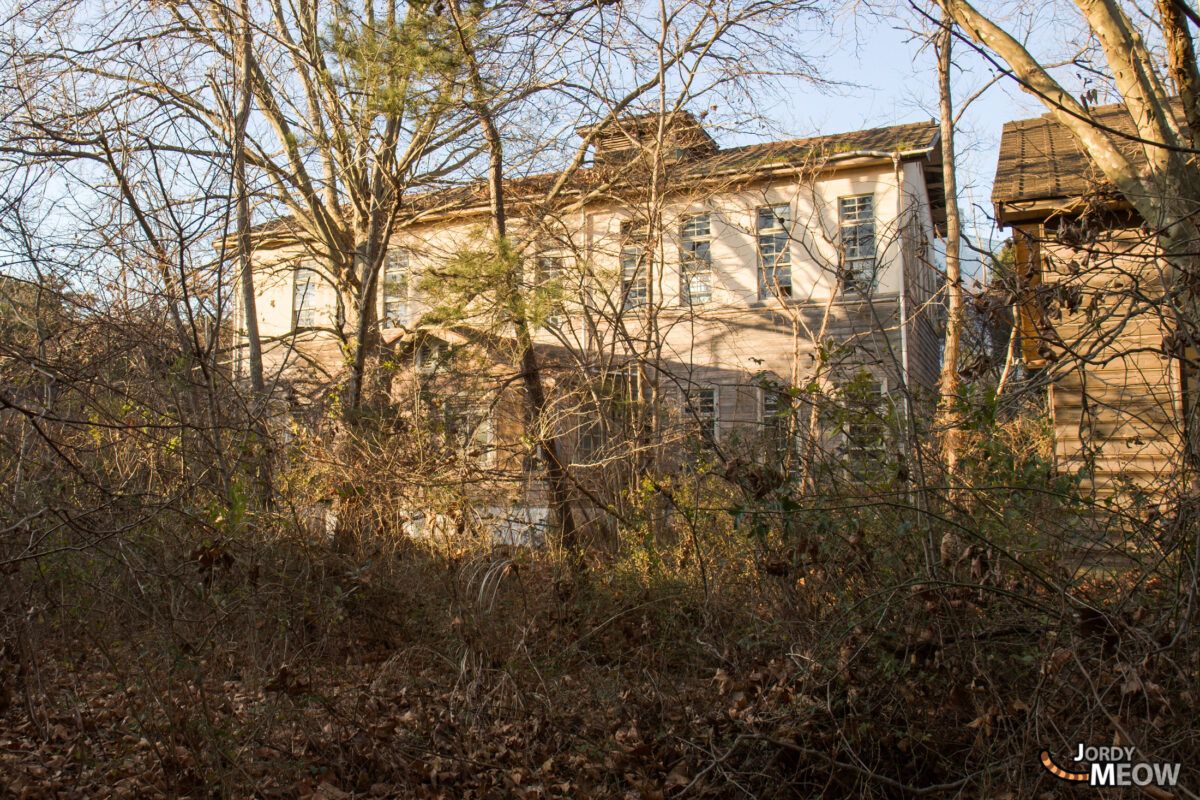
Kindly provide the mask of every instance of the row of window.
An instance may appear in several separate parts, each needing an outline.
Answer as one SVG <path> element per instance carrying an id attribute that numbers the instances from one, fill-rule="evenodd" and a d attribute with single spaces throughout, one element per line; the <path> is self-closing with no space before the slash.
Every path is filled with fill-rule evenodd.
<path id="1" fill-rule="evenodd" d="M 383 303 L 383 313 L 382 322 L 386 328 L 405 324 L 407 320 L 409 257 L 407 250 L 389 250 L 385 260 L 381 292 Z M 296 328 L 313 327 L 316 323 L 316 309 L 318 296 L 319 278 L 318 273 L 310 268 L 299 266 L 294 271 L 292 307 Z"/>
<path id="2" fill-rule="evenodd" d="M 882 383 L 873 380 L 871 387 L 863 401 L 863 406 L 847 412 L 839 427 L 843 437 L 842 445 L 849 454 L 879 456 L 887 438 L 887 428 L 884 418 L 884 396 Z M 696 433 L 706 440 L 714 441 L 719 438 L 719 390 L 717 386 L 693 387 L 686 392 L 684 399 L 685 419 Z M 763 430 L 770 438 L 771 446 L 784 451 L 790 447 L 789 440 L 786 436 L 788 411 L 795 408 L 794 401 L 788 393 L 764 387 L 760 389 L 759 421 Z M 603 420 L 593 419 L 581 427 L 579 443 L 581 453 L 590 456 L 600 452 L 607 439 Z"/>
<path id="3" fill-rule="evenodd" d="M 873 290 L 876 272 L 876 240 L 873 195 L 842 196 L 838 200 L 840 241 L 843 254 L 841 282 L 843 293 L 864 295 Z M 754 217 L 757 249 L 758 299 L 793 296 L 791 261 L 792 211 L 789 203 L 759 207 Z M 711 302 L 714 284 L 711 248 L 713 239 L 711 215 L 702 212 L 682 218 L 679 234 L 679 302 L 683 307 Z M 621 304 L 624 309 L 635 309 L 649 302 L 650 269 L 645 223 L 621 222 Z M 384 327 L 400 326 L 407 321 L 410 259 L 406 250 L 390 250 L 385 261 L 382 287 Z M 295 272 L 293 307 L 297 327 L 310 327 L 315 323 L 316 272 L 302 267 Z M 543 255 L 536 260 L 536 280 L 540 285 L 560 278 L 564 267 L 561 256 Z M 554 317 L 546 322 L 552 325 L 557 321 Z"/>
<path id="4" fill-rule="evenodd" d="M 470 404 L 463 397 L 438 401 L 432 395 L 422 392 L 421 402 L 450 442 L 467 458 L 483 468 L 494 467 L 495 428 L 490 408 Z M 886 428 L 876 407 L 843 421 L 841 426 L 846 451 L 863 455 L 879 454 L 887 437 Z M 694 430 L 706 441 L 719 439 L 719 395 L 717 386 L 691 388 L 685 395 L 685 413 Z M 760 392 L 760 423 L 776 438 L 784 432 L 785 413 L 791 401 L 786 393 L 764 388 Z M 600 453 L 608 438 L 602 420 L 594 419 L 580 428 L 578 444 L 580 455 L 591 456 Z M 788 446 L 787 440 L 776 440 L 773 445 L 785 450 Z M 882 401 L 882 384 L 876 384 L 875 396 Z"/>
<path id="5" fill-rule="evenodd" d="M 873 290 L 876 273 L 876 243 L 873 195 L 859 195 L 838 198 L 840 240 L 843 254 L 841 282 L 844 292 L 863 295 Z M 759 207 L 754 215 L 757 251 L 758 298 L 791 297 L 793 293 L 791 266 L 792 211 L 789 203 Z M 713 286 L 713 268 L 711 255 L 712 227 L 710 214 L 704 213 L 686 216 L 680 224 L 680 304 L 685 306 L 705 303 L 711 301 Z M 625 242 L 621 252 L 622 284 L 622 303 L 624 308 L 635 308 L 645 304 L 648 298 L 649 274 L 645 248 L 633 223 L 622 223 L 622 237 Z"/>

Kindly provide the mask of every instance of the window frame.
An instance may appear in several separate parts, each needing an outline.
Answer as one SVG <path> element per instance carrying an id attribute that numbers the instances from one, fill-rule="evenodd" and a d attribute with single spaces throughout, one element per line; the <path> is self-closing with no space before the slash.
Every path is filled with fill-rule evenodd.
<path id="1" fill-rule="evenodd" d="M 544 291 L 556 282 L 561 286 L 566 266 L 566 257 L 560 252 L 550 250 L 537 253 L 534 257 L 534 290 Z M 545 327 L 552 330 L 559 330 L 565 327 L 565 316 L 562 312 L 562 300 L 560 296 L 553 300 L 553 309 L 556 313 L 547 314 L 543 322 Z M 557 265 L 549 270 L 546 266 L 548 262 L 553 262 Z"/>
<path id="2" fill-rule="evenodd" d="M 766 452 L 776 455 L 782 455 L 795 448 L 795 440 L 788 437 L 789 417 L 797 412 L 797 400 L 788 390 L 782 390 L 760 383 L 758 413 L 759 432 Z M 773 407 L 767 400 L 774 399 Z"/>
<path id="3" fill-rule="evenodd" d="M 792 278 L 791 234 L 794 223 L 791 202 L 758 206 L 755 210 L 754 224 L 757 264 L 758 300 L 763 301 L 775 298 L 791 298 L 794 294 Z M 771 243 L 773 261 L 768 267 L 764 244 Z M 762 226 L 766 214 L 775 223 L 768 227 Z M 779 279 L 786 274 L 786 284 Z"/>
<path id="4" fill-rule="evenodd" d="M 770 425 L 778 418 L 784 405 L 781 401 L 784 393 L 772 388 L 760 385 L 759 387 L 759 423 L 763 425 Z M 772 407 L 769 407 L 768 398 L 773 398 L 775 402 Z"/>
<path id="5" fill-rule="evenodd" d="M 877 376 L 870 379 L 869 399 L 872 403 L 857 411 L 859 418 L 846 420 L 841 427 L 844 451 L 853 460 L 857 462 L 878 461 L 886 456 L 889 432 L 887 422 L 891 397 L 888 390 L 888 382 L 886 378 Z"/>
<path id="6" fill-rule="evenodd" d="M 650 296 L 650 272 L 649 255 L 647 247 L 647 222 L 629 219 L 620 221 L 621 244 L 619 257 L 620 275 L 620 308 L 622 312 L 638 309 L 649 304 Z"/>
<path id="7" fill-rule="evenodd" d="M 536 287 L 543 287 L 555 281 L 561 281 L 565 268 L 565 256 L 555 251 L 545 251 L 536 253 L 534 267 L 534 279 Z M 545 265 L 549 262 L 555 262 L 557 266 L 548 270 Z"/>
<path id="8" fill-rule="evenodd" d="M 383 269 L 381 326 L 386 327 L 402 327 L 408 324 L 409 281 L 411 274 L 411 253 L 406 249 L 399 248 L 386 251 Z M 390 275 L 397 271 L 402 275 L 395 286 Z M 398 314 L 389 314 L 389 305 L 399 306 Z M 398 271 L 395 267 L 399 260 L 403 262 Z M 400 296 L 392 298 L 393 291 Z"/>
<path id="9" fill-rule="evenodd" d="M 706 211 L 686 215 L 681 218 L 679 228 L 680 243 L 679 250 L 679 302 L 681 306 L 689 306 L 700 305 L 711 302 L 713 293 L 713 273 L 711 247 L 713 240 L 711 213 Z M 704 219 L 704 233 L 688 231 L 696 221 Z M 697 283 L 704 287 L 702 292 L 694 291 Z M 697 255 L 702 250 L 702 257 Z"/>
<path id="10" fill-rule="evenodd" d="M 318 294 L 317 289 L 320 275 L 314 268 L 298 263 L 293 270 L 292 280 L 292 320 L 294 329 L 315 327 L 316 323 L 317 300 Z M 303 284 L 303 292 L 300 291 Z"/>
<path id="11" fill-rule="evenodd" d="M 719 385 L 698 385 L 687 389 L 684 400 L 684 408 L 688 415 L 689 425 L 694 426 L 702 437 L 714 441 L 718 440 L 720 416 L 720 400 Z M 707 412 L 703 410 L 703 395 L 708 395 L 711 399 L 711 411 Z"/>
<path id="12" fill-rule="evenodd" d="M 874 193 L 838 196 L 839 250 L 842 260 L 840 280 L 842 295 L 869 297 L 877 289 L 878 275 L 878 255 Z M 861 241 L 865 239 L 864 231 L 868 232 L 870 241 L 869 254 L 860 254 Z M 869 282 L 856 277 L 864 271 L 859 265 L 869 265 L 866 270 Z M 847 210 L 848 201 L 856 203 L 852 215 L 848 217 Z M 866 200 L 866 212 L 858 205 Z M 848 234 L 852 244 L 848 245 Z M 855 248 L 851 256 L 851 246 Z"/>

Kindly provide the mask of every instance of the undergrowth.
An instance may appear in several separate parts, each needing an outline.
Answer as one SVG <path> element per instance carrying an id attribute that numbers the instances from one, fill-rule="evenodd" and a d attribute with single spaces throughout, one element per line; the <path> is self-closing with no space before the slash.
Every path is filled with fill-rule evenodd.
<path id="1" fill-rule="evenodd" d="M 846 797 L 1058 797 L 1063 786 L 1037 763 L 1043 747 L 1062 757 L 1077 743 L 1131 743 L 1146 761 L 1184 761 L 1183 783 L 1196 786 L 1197 610 L 1186 603 L 1196 509 L 1184 501 L 1151 519 L 1125 518 L 1122 530 L 1145 545 L 1121 565 L 1101 570 L 1075 562 L 1073 545 L 1098 519 L 1046 465 L 1045 431 L 1026 423 L 982 420 L 958 476 L 930 476 L 924 487 L 899 472 L 900 458 L 886 451 L 818 473 L 808 488 L 786 471 L 767 480 L 759 461 L 692 463 L 687 470 L 652 476 L 620 498 L 623 523 L 597 533 L 581 561 L 553 549 L 494 545 L 464 522 L 420 540 L 408 535 L 388 493 L 341 493 L 337 527 L 298 512 L 357 478 L 345 469 L 279 475 L 280 484 L 304 487 L 267 509 L 210 502 L 78 549 L 67 535 L 42 542 L 44 555 L 11 563 L 4 590 L 0 754 L 5 791 L 15 797 Z M 446 493 L 439 513 L 454 521 L 455 501 Z"/>

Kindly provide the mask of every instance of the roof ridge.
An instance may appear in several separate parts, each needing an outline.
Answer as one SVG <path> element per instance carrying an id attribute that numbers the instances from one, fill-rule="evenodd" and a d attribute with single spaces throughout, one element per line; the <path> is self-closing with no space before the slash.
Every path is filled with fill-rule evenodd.
<path id="1" fill-rule="evenodd" d="M 756 143 L 721 149 L 718 154 L 728 154 L 760 147 L 777 146 L 792 146 L 824 139 L 835 139 L 870 133 L 886 131 L 909 127 L 918 127 L 922 126 L 935 127 L 939 124 L 935 120 L 931 120 L 903 123 L 893 125 L 879 126 L 825 134 L 815 134 L 810 136 Z"/>
<path id="2" fill-rule="evenodd" d="M 927 152 L 935 148 L 939 131 L 937 121 L 929 120 L 790 139 L 762 142 L 721 149 L 679 162 L 679 178 L 689 180 L 720 177 L 734 171 L 743 171 L 748 175 L 788 165 L 798 165 L 824 147 L 844 143 L 838 154 L 843 155 L 871 151 L 904 151 Z M 409 210 L 416 210 L 421 204 L 438 197 L 446 201 L 437 210 L 426 206 L 423 210 L 456 212 L 485 198 L 486 180 L 477 179 L 466 182 L 427 186 L 404 197 Z M 505 186 L 518 191 L 532 189 L 561 175 L 561 170 L 504 178 Z M 607 175 L 609 167 L 583 166 L 571 177 L 569 186 L 585 186 L 598 175 Z M 260 234 L 287 230 L 294 220 L 289 214 L 256 224 L 253 229 Z"/>

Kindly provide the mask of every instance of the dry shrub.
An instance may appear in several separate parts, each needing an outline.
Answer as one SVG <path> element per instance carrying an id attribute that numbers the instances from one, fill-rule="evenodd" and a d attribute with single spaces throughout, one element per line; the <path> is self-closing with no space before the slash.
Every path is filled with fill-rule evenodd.
<path id="1" fill-rule="evenodd" d="M 1153 760 L 1184 760 L 1195 748 L 1196 605 L 1188 603 L 1196 507 L 1122 523 L 1129 536 L 1157 544 L 1157 555 L 1098 570 L 1068 559 L 1075 543 L 1105 524 L 1046 468 L 1046 431 L 1042 421 L 980 419 L 965 441 L 962 475 L 944 486 L 927 460 L 924 485 L 898 418 L 886 414 L 886 447 L 849 454 L 832 443 L 811 470 L 768 470 L 751 450 L 682 461 L 624 490 L 606 513 L 610 531 L 578 561 L 557 550 L 496 545 L 469 510 L 509 499 L 483 472 L 399 431 L 383 415 L 352 430 L 310 419 L 274 446 L 271 498 L 198 483 L 119 536 L 65 531 L 42 539 L 38 556 L 13 563 L 3 591 L 6 724 L 20 735 L 9 791 L 59 783 L 89 795 L 338 796 L 337 791 L 397 796 L 560 797 L 774 796 L 1035 796 L 1057 788 L 1035 759 L 1042 746 L 1060 754 L 1073 742 L 1133 741 Z M 97 461 L 147 445 L 108 431 Z M 410 538 L 415 512 L 442 520 L 434 536 Z"/>

